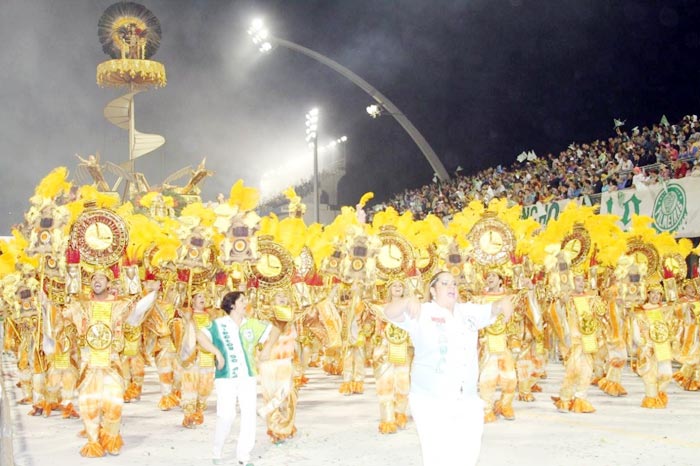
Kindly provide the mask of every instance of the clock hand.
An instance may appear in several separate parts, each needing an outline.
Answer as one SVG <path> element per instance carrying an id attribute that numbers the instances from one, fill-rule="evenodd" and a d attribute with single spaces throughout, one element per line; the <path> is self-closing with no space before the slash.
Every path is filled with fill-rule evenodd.
<path id="1" fill-rule="evenodd" d="M 267 262 L 267 266 L 270 268 L 276 269 L 280 269 L 280 266 L 276 265 L 273 265 L 270 261 L 270 254 L 266 255 Z"/>
<path id="2" fill-rule="evenodd" d="M 401 255 L 397 256 L 395 256 L 392 254 L 393 248 L 394 250 L 393 245 L 390 244 L 389 247 L 389 257 L 393 259 L 401 260 Z"/>

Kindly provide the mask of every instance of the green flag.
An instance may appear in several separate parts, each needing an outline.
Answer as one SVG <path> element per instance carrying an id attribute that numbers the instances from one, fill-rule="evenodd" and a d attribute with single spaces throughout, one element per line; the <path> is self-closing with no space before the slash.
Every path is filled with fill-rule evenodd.
<path id="1" fill-rule="evenodd" d="M 665 126 L 669 126 L 669 122 L 666 116 L 664 115 L 663 114 L 660 123 L 660 125 Z"/>

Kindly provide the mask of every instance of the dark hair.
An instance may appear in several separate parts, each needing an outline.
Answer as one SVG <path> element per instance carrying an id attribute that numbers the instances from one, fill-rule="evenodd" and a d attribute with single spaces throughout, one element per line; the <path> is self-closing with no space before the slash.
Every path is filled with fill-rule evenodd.
<path id="1" fill-rule="evenodd" d="M 223 298 L 221 304 L 221 308 L 226 314 L 230 314 L 230 313 L 233 308 L 235 304 L 244 293 L 240 291 L 233 291 L 226 294 Z"/>
<path id="2" fill-rule="evenodd" d="M 445 270 L 443 270 L 434 274 L 430 281 L 429 280 L 429 284 L 428 288 L 430 288 L 434 287 L 437 282 L 440 275 L 444 273 L 448 273 L 449 275 L 449 272 Z"/>

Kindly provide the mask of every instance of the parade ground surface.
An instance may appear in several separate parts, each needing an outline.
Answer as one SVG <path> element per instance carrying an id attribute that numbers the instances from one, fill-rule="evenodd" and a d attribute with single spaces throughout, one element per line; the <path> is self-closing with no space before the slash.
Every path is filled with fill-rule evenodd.
<path id="1" fill-rule="evenodd" d="M 640 408 L 643 391 L 641 380 L 627 369 L 622 380 L 630 395 L 622 398 L 609 397 L 593 386 L 589 392 L 589 399 L 598 411 L 591 414 L 558 413 L 549 398 L 557 393 L 563 372 L 561 364 L 551 363 L 548 367 L 548 378 L 540 382 L 543 389 L 532 403 L 515 402 L 516 421 L 501 420 L 485 426 L 480 465 L 569 465 L 621 465 L 688 466 L 700 464 L 700 392 L 685 392 L 674 383 L 669 386 L 669 407 L 660 411 Z M 142 399 L 137 403 L 125 404 L 122 431 L 125 444 L 120 455 L 96 459 L 81 458 L 78 451 L 85 441 L 77 436 L 82 427 L 80 420 L 63 420 L 56 413 L 49 418 L 27 416 L 30 406 L 18 405 L 17 372 L 13 358 L 5 356 L 3 362 L 4 384 L 12 415 L 14 457 L 16 466 L 63 465 L 188 465 L 211 464 L 210 451 L 215 418 L 215 393 L 210 402 L 203 426 L 193 430 L 181 428 L 182 411 L 160 412 L 156 406 L 159 396 L 155 370 L 148 368 Z M 365 394 L 346 397 L 337 392 L 341 377 L 327 375 L 318 369 L 311 369 L 309 383 L 300 390 L 296 421 L 297 435 L 283 444 L 275 445 L 268 440 L 264 421 L 258 419 L 257 440 L 252 459 L 255 466 L 324 466 L 328 465 L 359 466 L 420 466 L 420 450 L 415 426 L 410 422 L 406 430 L 390 435 L 378 434 L 378 406 L 373 379 L 368 368 Z M 224 464 L 235 464 L 236 423 L 224 451 Z"/>

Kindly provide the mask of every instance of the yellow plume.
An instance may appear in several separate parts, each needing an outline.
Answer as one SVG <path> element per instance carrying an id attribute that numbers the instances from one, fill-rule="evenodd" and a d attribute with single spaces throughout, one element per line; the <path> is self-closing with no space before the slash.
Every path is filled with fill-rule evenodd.
<path id="1" fill-rule="evenodd" d="M 399 219 L 399 215 L 397 211 L 392 207 L 388 207 L 384 210 L 376 213 L 373 218 L 372 226 L 376 233 L 384 225 L 392 225 L 396 226 Z"/>
<path id="2" fill-rule="evenodd" d="M 96 187 L 91 185 L 82 185 L 78 191 L 79 197 L 83 202 L 88 201 L 94 201 L 99 208 L 112 208 L 120 203 L 118 196 L 116 196 L 98 191 Z"/>
<path id="3" fill-rule="evenodd" d="M 255 236 L 267 235 L 275 236 L 277 231 L 277 227 L 279 223 L 278 217 L 274 213 L 270 213 L 266 216 L 261 218 L 259 224 L 260 228 Z"/>
<path id="4" fill-rule="evenodd" d="M 361 208 L 365 206 L 368 201 L 374 198 L 374 193 L 372 192 L 368 192 L 364 194 L 363 194 L 358 203 L 359 207 Z"/>
<path id="5" fill-rule="evenodd" d="M 356 225 L 360 225 L 356 215 L 355 209 L 344 205 L 341 209 L 341 213 L 328 225 L 324 229 L 324 235 L 328 241 L 332 242 L 335 239 L 344 239 L 349 226 Z"/>
<path id="6" fill-rule="evenodd" d="M 315 223 L 308 227 L 306 235 L 306 245 L 308 246 L 312 253 L 316 267 L 320 267 L 324 259 L 330 256 L 334 250 L 333 245 L 324 234 L 322 225 Z"/>
<path id="7" fill-rule="evenodd" d="M 125 220 L 129 228 L 129 242 L 126 253 L 128 259 L 134 262 L 142 260 L 144 252 L 152 245 L 157 243 L 158 238 L 161 234 L 161 228 L 155 221 L 141 214 L 125 216 Z"/>
<path id="8" fill-rule="evenodd" d="M 57 167 L 41 180 L 35 189 L 35 195 L 45 198 L 54 199 L 60 194 L 69 192 L 71 184 L 67 179 L 68 175 L 68 171 L 66 167 Z"/>
<path id="9" fill-rule="evenodd" d="M 287 249 L 293 257 L 297 257 L 301 252 L 305 243 L 306 226 L 302 219 L 294 217 L 287 217 L 279 222 L 276 233 L 275 240 Z"/>
<path id="10" fill-rule="evenodd" d="M 212 209 L 206 207 L 200 202 L 196 202 L 186 206 L 181 212 L 181 217 L 195 217 L 200 219 L 200 225 L 207 227 L 211 227 L 215 222 L 217 217 L 215 213 Z"/>
<path id="11" fill-rule="evenodd" d="M 127 201 L 127 202 L 123 204 L 116 209 L 116 213 L 121 217 L 124 218 L 133 215 L 134 209 L 134 208 L 133 204 L 129 201 Z"/>
<path id="12" fill-rule="evenodd" d="M 686 258 L 691 252 L 693 248 L 693 245 L 691 240 L 687 238 L 680 238 L 678 241 L 678 251 L 681 255 L 682 257 Z"/>
<path id="13" fill-rule="evenodd" d="M 299 197 L 296 193 L 293 187 L 288 187 L 283 193 L 287 198 L 288 200 L 292 201 L 298 198 Z"/>
<path id="14" fill-rule="evenodd" d="M 239 179 L 232 187 L 230 191 L 230 196 L 228 202 L 231 205 L 238 206 L 240 211 L 245 212 L 254 209 L 258 204 L 260 197 L 259 191 L 257 189 L 250 187 L 245 187 L 242 179 Z"/>

